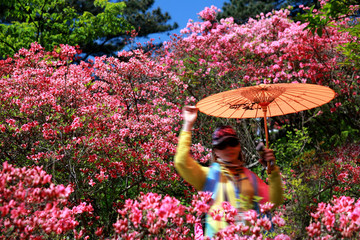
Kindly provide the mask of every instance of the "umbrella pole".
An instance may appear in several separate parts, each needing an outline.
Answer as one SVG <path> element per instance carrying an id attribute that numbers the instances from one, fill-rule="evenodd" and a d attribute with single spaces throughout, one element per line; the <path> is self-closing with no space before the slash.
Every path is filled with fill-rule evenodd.
<path id="1" fill-rule="evenodd" d="M 262 108 L 264 115 L 264 126 L 266 138 L 266 148 L 269 149 L 268 135 L 267 122 L 267 115 L 266 117 L 267 111 L 267 106 L 262 106 Z M 269 160 L 267 163 L 267 173 L 270 174 L 271 174 L 271 168 Z"/>
<path id="2" fill-rule="evenodd" d="M 267 108 L 265 107 L 263 107 L 264 119 L 265 137 L 266 135 L 266 148 L 269 148 L 268 136 L 267 121 L 267 115 L 266 117 L 267 112 Z"/>

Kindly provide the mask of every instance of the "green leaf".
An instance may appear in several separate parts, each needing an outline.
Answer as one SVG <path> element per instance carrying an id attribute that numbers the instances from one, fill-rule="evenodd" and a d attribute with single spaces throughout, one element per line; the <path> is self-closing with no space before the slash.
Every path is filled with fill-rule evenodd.
<path id="1" fill-rule="evenodd" d="M 320 28 L 317 29 L 316 32 L 321 38 L 322 36 L 323 30 L 324 29 L 320 27 Z"/>

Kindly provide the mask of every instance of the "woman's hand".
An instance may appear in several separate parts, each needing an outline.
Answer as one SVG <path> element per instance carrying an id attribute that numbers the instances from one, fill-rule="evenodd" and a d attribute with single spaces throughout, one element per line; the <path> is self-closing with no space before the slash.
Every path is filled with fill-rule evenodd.
<path id="1" fill-rule="evenodd" d="M 191 131 L 192 128 L 197 118 L 198 110 L 199 109 L 194 106 L 185 106 L 182 112 L 184 121 L 183 128 L 184 131 Z"/>
<path id="2" fill-rule="evenodd" d="M 264 148 L 262 153 L 261 154 L 260 163 L 265 167 L 267 167 L 268 173 L 271 173 L 275 166 L 275 162 L 276 160 L 272 149 L 268 149 Z"/>

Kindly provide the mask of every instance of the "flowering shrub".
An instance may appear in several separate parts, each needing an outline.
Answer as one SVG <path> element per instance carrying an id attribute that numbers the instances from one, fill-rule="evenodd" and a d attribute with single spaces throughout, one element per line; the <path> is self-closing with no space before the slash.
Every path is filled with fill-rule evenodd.
<path id="1" fill-rule="evenodd" d="M 315 152 L 310 152 L 304 155 L 292 163 L 294 169 L 292 178 L 298 174 L 302 173 L 301 179 L 304 181 L 304 184 L 309 184 L 317 186 L 315 193 L 320 197 L 324 196 L 318 200 L 328 202 L 333 195 L 340 197 L 342 195 L 360 197 L 359 190 L 360 178 L 359 173 L 360 175 L 360 146 L 357 144 L 349 144 L 342 147 L 335 148 L 333 153 L 325 152 L 313 153 Z M 323 198 L 327 195 L 330 198 Z"/>
<path id="2" fill-rule="evenodd" d="M 258 213 L 254 210 L 250 210 L 244 213 L 244 218 L 247 224 L 245 225 L 236 223 L 235 218 L 236 220 L 237 211 L 229 204 L 223 202 L 223 210 L 216 214 L 225 216 L 225 219 L 230 225 L 220 231 L 215 235 L 214 239 L 239 239 L 243 240 L 250 239 L 271 239 L 271 237 L 275 237 L 274 239 L 280 240 L 281 239 L 286 240 L 291 238 L 284 234 L 278 234 L 281 232 L 281 228 L 285 225 L 285 221 L 281 216 L 280 212 L 272 211 L 274 206 L 272 203 L 260 204 L 260 212 Z"/>
<path id="3" fill-rule="evenodd" d="M 309 235 L 312 239 L 359 239 L 360 235 L 360 202 L 359 198 L 357 201 L 353 198 L 344 196 L 338 197 L 334 196 L 334 199 L 329 203 L 319 203 L 316 212 L 311 214 L 312 220 L 311 224 L 306 228 Z"/>
<path id="4" fill-rule="evenodd" d="M 346 19 L 333 23 L 323 29 L 326 34 L 318 35 L 304 29 L 308 23 L 295 22 L 289 18 L 289 10 L 281 10 L 259 15 L 256 19 L 251 19 L 245 24 L 239 25 L 231 18 L 216 20 L 217 8 L 213 7 L 200 12 L 204 21 L 189 21 L 181 36 L 174 36 L 172 40 L 165 44 L 164 51 L 159 60 L 178 75 L 181 80 L 188 85 L 184 93 L 194 98 L 194 102 L 212 94 L 235 88 L 263 83 L 289 83 L 293 82 L 317 84 L 328 86 L 337 91 L 336 100 L 319 109 L 270 119 L 270 130 L 275 125 L 284 125 L 286 120 L 289 129 L 305 126 L 309 128 L 312 139 L 318 142 L 326 141 L 329 147 L 334 143 L 340 144 L 344 139 L 338 141 L 331 138 L 339 135 L 349 137 L 358 136 L 360 116 L 359 111 L 359 100 L 358 96 L 360 84 L 358 72 L 351 67 L 344 67 L 341 63 L 346 58 L 338 47 L 353 41 L 354 37 L 347 33 L 340 31 L 340 27 L 346 27 Z M 243 153 L 250 163 L 257 161 L 253 143 L 253 139 L 258 138 L 257 131 L 250 126 L 259 124 L 251 120 L 241 120 L 242 125 L 234 121 L 230 123 L 237 127 L 242 136 L 242 145 L 247 152 Z M 219 124 L 229 124 L 230 120 L 224 121 L 200 115 L 200 119 L 195 127 L 199 132 L 199 138 L 206 142 L 211 140 L 204 138 Z M 340 125 L 342 133 L 337 135 Z M 330 121 L 332 126 L 327 126 Z"/>
<path id="5" fill-rule="evenodd" d="M 360 197 L 359 189 L 360 183 L 360 145 L 356 144 L 348 144 L 347 146 L 341 147 L 336 148 L 334 154 L 325 155 L 324 158 L 326 161 L 322 164 L 320 163 L 313 165 L 313 170 L 308 173 L 310 174 L 306 176 L 308 181 L 315 180 L 309 176 L 312 174 L 316 175 L 316 180 L 325 180 L 322 187 L 329 190 L 333 194 L 339 196 L 343 195 L 350 196 Z M 317 174 L 314 174 L 316 170 Z"/>
<path id="6" fill-rule="evenodd" d="M 120 52 L 117 57 L 97 57 L 91 63 L 81 62 L 75 65 L 72 61 L 81 50 L 67 45 L 62 45 L 47 53 L 38 43 L 33 43 L 30 49 L 22 49 L 11 58 L 0 61 L 0 158 L 5 170 L 10 168 L 8 164 L 16 165 L 23 178 L 11 193 L 4 187 L 7 198 L 1 196 L 2 236 L 18 238 L 52 238 L 52 234 L 62 234 L 66 238 L 113 238 L 168 237 L 190 239 L 201 236 L 200 231 L 193 232 L 193 224 L 199 229 L 200 214 L 207 211 L 206 196 L 200 195 L 192 199 L 195 190 L 186 184 L 175 172 L 172 161 L 180 128 L 180 110 L 183 104 L 193 103 L 211 93 L 262 82 L 306 82 L 330 86 L 337 91 L 337 100 L 315 118 L 319 123 L 310 125 L 328 128 L 329 119 L 344 119 L 341 125 L 352 126 L 355 134 L 359 119 L 358 94 L 360 79 L 357 72 L 347 66 L 343 67 L 338 64 L 344 57 L 337 47 L 353 40 L 352 36 L 340 32 L 336 26 L 343 26 L 344 22 L 326 28 L 326 34 L 319 36 L 303 30 L 306 24 L 290 21 L 287 9 L 260 16 L 243 25 L 236 25 L 232 18 L 215 21 L 217 9 L 211 6 L 200 13 L 205 22 L 189 22 L 183 36 L 176 37 L 165 45 L 163 53 L 152 58 L 140 50 Z M 288 186 L 292 183 L 289 179 L 298 181 L 293 186 L 305 186 L 299 190 L 289 189 L 288 209 L 302 205 L 301 219 L 310 218 L 310 213 L 315 211 L 308 201 L 328 202 L 329 196 L 358 194 L 359 175 L 358 148 L 351 144 L 351 149 L 337 152 L 337 157 L 324 158 L 328 164 L 320 165 L 316 154 L 312 155 L 287 176 Z M 240 233 L 247 238 L 270 238 L 262 233 L 270 228 L 268 218 L 259 218 L 255 212 L 249 212 L 246 216 L 251 225 L 242 227 L 232 224 L 220 233 L 217 238 L 233 236 Z M 194 157 L 205 164 L 210 157 L 204 144 L 215 124 L 214 119 L 198 122 L 194 132 L 199 135 L 200 143 L 195 143 L 191 149 Z M 231 224 L 235 213 L 231 206 L 224 204 L 224 212 L 212 213 L 215 218 L 224 216 Z M 42 188 L 53 194 L 53 198 L 38 198 Z M 270 236 L 276 239 L 289 239 L 282 230 Z M 32 176 L 40 181 L 34 179 L 25 192 L 24 180 Z M 274 214 L 272 222 L 281 226 L 285 223 Z M 288 224 L 296 225 L 298 219 L 286 218 Z M 246 132 L 251 124 L 237 124 Z M 81 214 L 81 220 L 75 219 L 76 213 L 91 212 L 91 214 Z M 251 145 L 243 145 L 245 149 L 256 149 Z M 314 197 L 308 199 L 305 205 L 303 199 L 308 196 Z M 355 209 L 351 218 L 356 222 Z M 323 137 L 316 129 L 313 134 Z M 48 202 L 34 202 L 31 198 Z M 44 218 L 51 219 L 49 223 L 44 223 Z M 72 207 L 66 208 L 65 203 Z"/>
<path id="7" fill-rule="evenodd" d="M 121 218 L 113 225 L 116 233 L 115 239 L 140 239 L 145 238 L 168 239 L 194 239 L 196 233 L 193 232 L 193 226 L 201 221 L 200 216 L 208 211 L 209 207 L 206 203 L 210 200 L 211 196 L 206 193 L 200 193 L 194 196 L 190 207 L 181 204 L 179 200 L 169 196 L 162 197 L 161 195 L 152 193 L 142 194 L 138 200 L 127 199 L 124 208 L 117 210 Z"/>
<path id="8" fill-rule="evenodd" d="M 117 210 L 121 218 L 113 225 L 116 233 L 113 239 L 135 239 L 146 238 L 169 239 L 209 239 L 203 236 L 203 231 L 201 227 L 201 216 L 208 211 L 210 207 L 207 203 L 211 200 L 211 195 L 200 191 L 198 195 L 194 195 L 190 206 L 183 205 L 175 198 L 168 196 L 164 197 L 160 195 L 151 193 L 141 195 L 138 200 L 127 199 L 124 208 Z M 236 224 L 235 219 L 238 211 L 225 201 L 219 211 L 209 213 L 216 220 L 218 216 L 223 217 L 230 225 L 215 235 L 214 239 L 270 239 L 269 234 L 276 235 L 268 232 L 271 229 L 275 227 L 282 227 L 286 224 L 278 212 L 274 214 L 271 221 L 266 215 L 273 208 L 273 204 L 268 203 L 261 206 L 261 211 L 258 215 L 253 209 L 245 213 L 244 218 L 250 225 Z M 279 235 L 274 239 L 290 239 L 285 235 Z"/>
<path id="9" fill-rule="evenodd" d="M 307 238 L 302 230 L 309 226 L 311 219 L 311 215 L 316 212 L 319 203 L 326 204 L 332 202 L 334 195 L 338 198 L 349 196 L 356 199 L 360 197 L 359 186 L 359 166 L 360 146 L 357 144 L 350 144 L 334 149 L 333 153 L 322 151 L 317 152 L 313 151 L 306 152 L 294 160 L 290 165 L 292 169 L 290 171 L 286 168 L 282 171 L 285 189 L 285 206 L 281 210 L 289 227 L 286 232 L 293 237 Z"/>
<path id="10" fill-rule="evenodd" d="M 342 55 L 338 52 L 336 47 L 352 40 L 351 36 L 340 32 L 335 27 L 326 29 L 328 34 L 321 37 L 316 35 L 312 36 L 308 31 L 304 31 L 306 24 L 292 21 L 288 18 L 290 12 L 286 10 L 280 10 L 272 13 L 262 14 L 256 19 L 249 19 L 247 24 L 239 25 L 235 23 L 232 18 L 222 19 L 218 22 L 209 21 L 197 22 L 189 21 L 187 27 L 181 31 L 186 36 L 177 38 L 167 43 L 166 52 L 162 60 L 171 68 L 176 67 L 176 71 L 184 80 L 188 79 L 196 97 L 202 97 L 202 93 L 208 94 L 214 91 L 214 85 L 217 92 L 230 88 L 243 86 L 255 83 L 300 82 L 315 83 L 340 87 L 344 86 L 343 92 L 349 93 L 349 86 L 337 63 L 341 60 Z M 218 9 L 213 7 L 206 9 L 200 13 L 205 20 L 215 20 L 211 16 L 216 15 Z M 204 89 L 195 86 L 204 85 Z M 335 74 L 336 78 L 329 75 Z"/>
<path id="11" fill-rule="evenodd" d="M 97 231 L 98 235 L 106 236 L 112 231 L 110 223 L 116 221 L 116 208 L 124 203 L 124 199 L 137 197 L 140 192 L 154 191 L 169 192 L 179 188 L 182 196 L 187 188 L 180 184 L 176 188 L 174 181 L 181 183 L 180 177 L 176 174 L 171 160 L 174 155 L 179 127 L 180 113 L 178 101 L 185 102 L 175 95 L 176 91 L 185 88 L 175 75 L 166 71 L 163 66 L 150 59 L 141 51 L 119 53 L 119 58 L 97 57 L 92 64 L 88 63 L 73 64 L 72 60 L 77 52 L 76 48 L 68 46 L 61 46 L 52 52 L 45 52 L 41 46 L 34 43 L 30 49 L 22 49 L 14 57 L 0 62 L 0 98 L 2 109 L 0 116 L 0 157 L 2 162 L 7 161 L 18 166 L 43 166 L 43 170 L 51 174 L 54 182 L 66 184 L 71 183 L 74 191 L 71 197 L 74 202 L 83 201 L 94 206 L 94 214 L 79 224 L 93 225 L 93 229 L 104 227 L 103 231 Z"/>
<path id="12" fill-rule="evenodd" d="M 65 233 L 75 229 L 79 223 L 76 219 L 76 215 L 88 212 L 90 214 L 93 210 L 92 206 L 83 202 L 78 205 L 71 208 L 66 207 L 69 203 L 69 197 L 73 190 L 72 186 L 56 185 L 51 182 L 51 175 L 48 175 L 41 167 L 25 168 L 16 168 L 4 161 L 0 175 L 0 212 L 1 216 L 0 223 L 0 239 L 48 239 L 52 236 L 65 234 Z"/>

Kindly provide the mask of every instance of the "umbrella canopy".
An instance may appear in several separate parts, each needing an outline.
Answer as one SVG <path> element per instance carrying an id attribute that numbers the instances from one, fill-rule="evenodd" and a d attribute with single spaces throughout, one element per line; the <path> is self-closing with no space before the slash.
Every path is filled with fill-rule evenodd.
<path id="1" fill-rule="evenodd" d="M 257 118 L 264 117 L 264 122 L 267 148 L 269 148 L 267 125 L 267 117 L 279 116 L 311 109 L 327 103 L 335 97 L 335 92 L 328 87 L 314 84 L 296 83 L 280 83 L 278 84 L 262 84 L 255 86 L 241 88 L 218 93 L 207 97 L 199 101 L 196 105 L 200 112 L 217 117 L 242 119 L 243 118 Z"/>
<path id="2" fill-rule="evenodd" d="M 249 118 L 270 117 L 288 114 L 303 111 L 317 107 L 327 103 L 333 99 L 335 95 L 334 91 L 328 87 L 314 84 L 294 83 L 280 83 L 278 84 L 262 84 L 255 86 L 241 88 L 218 93 L 205 98 L 199 101 L 196 105 L 200 112 L 213 116 L 227 118 Z"/>

